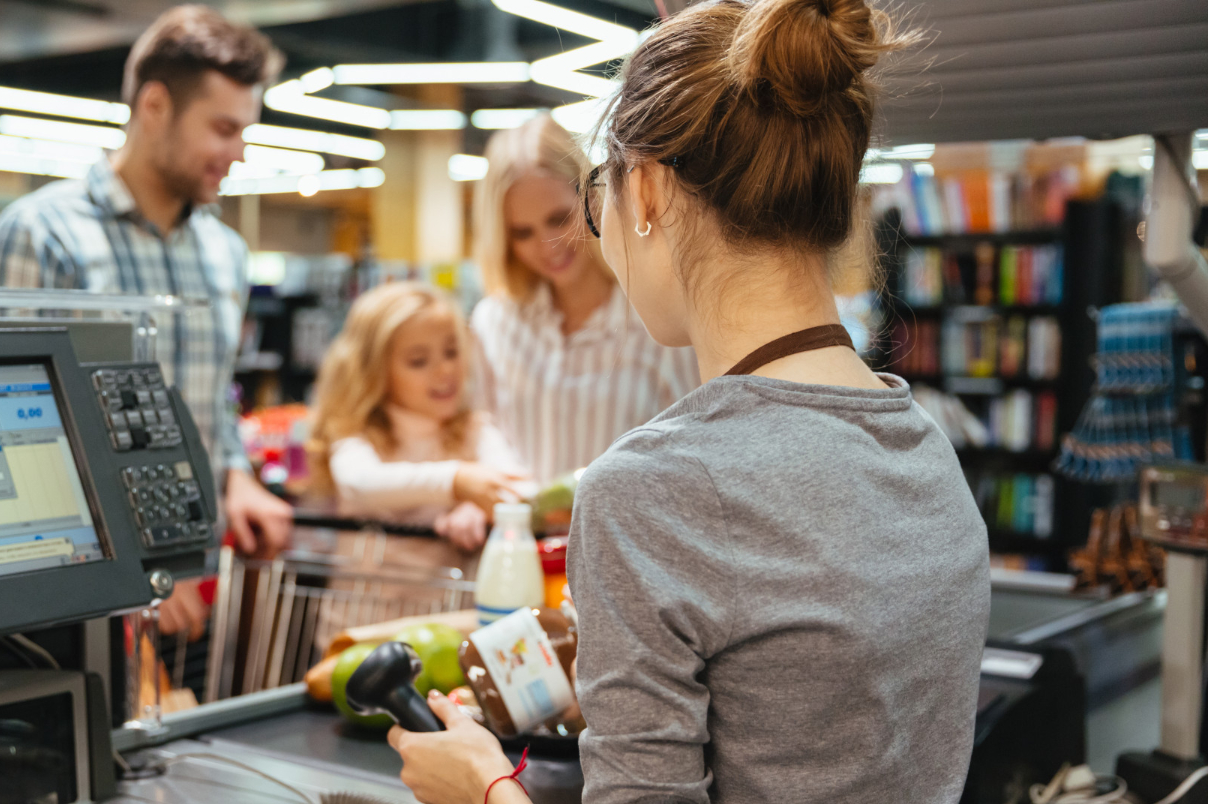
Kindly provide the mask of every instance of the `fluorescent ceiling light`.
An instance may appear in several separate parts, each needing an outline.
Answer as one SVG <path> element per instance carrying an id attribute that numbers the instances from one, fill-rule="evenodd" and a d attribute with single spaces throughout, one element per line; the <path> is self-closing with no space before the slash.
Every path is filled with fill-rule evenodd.
<path id="1" fill-rule="evenodd" d="M 1193 151 L 1192 158 L 1193 167 L 1197 170 L 1208 170 L 1208 150 Z"/>
<path id="2" fill-rule="evenodd" d="M 629 42 L 629 50 L 635 49 L 638 42 L 638 32 L 633 29 L 538 0 L 492 0 L 497 7 L 506 12 L 598 40 L 617 39 Z"/>
<path id="3" fill-rule="evenodd" d="M 586 100 L 557 107 L 551 110 L 551 115 L 557 123 L 569 131 L 580 133 L 590 131 L 598 122 L 606 106 L 606 100 L 599 98 L 593 98 Z"/>
<path id="4" fill-rule="evenodd" d="M 332 69 L 327 67 L 323 67 L 311 71 L 301 76 L 299 80 L 303 88 L 304 92 L 308 94 L 317 92 L 334 84 L 334 73 Z"/>
<path id="5" fill-rule="evenodd" d="M 75 162 L 90 166 L 101 159 L 105 153 L 100 147 L 57 142 L 4 135 L 0 135 L 0 154 L 63 161 Z"/>
<path id="6" fill-rule="evenodd" d="M 0 108 L 4 108 L 51 115 L 92 120 L 122 125 L 128 122 L 130 117 L 129 108 L 124 104 L 71 96 L 25 90 L 6 87 L 0 87 Z"/>
<path id="7" fill-rule="evenodd" d="M 481 129 L 508 129 L 520 126 L 538 114 L 540 110 L 520 108 L 521 109 L 481 109 L 473 112 L 470 117 L 471 124 L 475 127 Z"/>
<path id="8" fill-rule="evenodd" d="M 264 105 L 277 111 L 335 121 L 369 128 L 384 129 L 390 125 L 390 112 L 383 109 L 328 99 L 311 97 L 305 94 L 302 82 L 297 78 L 272 87 L 264 93 Z"/>
<path id="9" fill-rule="evenodd" d="M 243 136 L 246 143 L 320 152 L 372 161 L 380 160 L 385 155 L 385 146 L 376 140 L 302 129 L 263 124 L 254 124 L 244 129 Z"/>
<path id="10" fill-rule="evenodd" d="M 887 151 L 882 151 L 881 154 L 884 158 L 891 159 L 910 159 L 925 160 L 930 158 L 934 154 L 935 148 L 935 144 L 910 144 L 906 145 L 897 146 Z"/>
<path id="11" fill-rule="evenodd" d="M 124 144 L 126 137 L 125 132 L 118 128 L 48 120 L 12 115 L 0 115 L 0 134 L 49 140 L 114 149 L 120 148 Z"/>
<path id="12" fill-rule="evenodd" d="M 449 158 L 447 167 L 449 178 L 454 181 L 474 181 L 483 179 L 486 175 L 488 168 L 488 160 L 483 157 L 464 154 L 455 154 Z"/>
<path id="13" fill-rule="evenodd" d="M 261 165 L 274 168 L 278 171 L 297 174 L 305 174 L 316 173 L 324 169 L 325 163 L 324 159 L 320 154 L 289 150 L 258 145 L 246 145 L 244 151 L 244 161 L 250 165 Z"/>
<path id="14" fill-rule="evenodd" d="M 462 112 L 454 110 L 396 110 L 390 113 L 390 119 L 389 128 L 397 130 L 459 130 L 466 127 L 466 117 Z"/>
<path id="15" fill-rule="evenodd" d="M 532 62 L 530 74 L 534 75 L 552 70 L 575 71 L 623 57 L 632 52 L 632 48 L 627 46 L 627 43 L 612 40 L 598 42 L 549 57 Z"/>
<path id="16" fill-rule="evenodd" d="M 17 156 L 0 153 L 0 171 L 37 175 L 43 175 L 67 178 L 84 178 L 90 169 L 90 165 L 82 162 L 50 159 L 46 158 L 32 158 L 28 156 Z"/>
<path id="17" fill-rule="evenodd" d="M 611 94 L 617 87 L 617 83 L 611 80 L 578 72 L 572 72 L 555 69 L 539 69 L 535 62 L 532 74 L 532 81 L 593 98 L 602 97 Z"/>
<path id="18" fill-rule="evenodd" d="M 934 168 L 930 163 L 924 162 L 920 162 L 912 167 L 916 174 L 924 176 L 934 176 Z"/>
<path id="19" fill-rule="evenodd" d="M 471 63 L 354 64 L 339 65 L 334 68 L 334 83 L 345 85 L 444 83 L 522 83 L 529 80 L 529 65 L 525 62 L 478 62 Z"/>
<path id="20" fill-rule="evenodd" d="M 317 191 L 378 187 L 385 181 L 385 173 L 379 168 L 370 167 L 358 169 L 325 170 L 318 173 L 303 176 L 282 174 L 265 178 L 238 178 L 230 177 L 223 179 L 219 190 L 222 195 L 266 194 L 299 192 L 314 187 L 317 179 Z"/>
<path id="21" fill-rule="evenodd" d="M 901 164 L 890 162 L 879 162 L 877 163 L 866 163 L 861 170 L 860 182 L 868 184 L 894 184 L 901 180 L 904 174 L 904 170 Z"/>
<path id="22" fill-rule="evenodd" d="M 231 164 L 228 174 L 229 178 L 242 180 L 247 179 L 263 179 L 277 177 L 283 172 L 269 165 L 259 164 L 251 164 L 241 161 L 236 161 Z"/>

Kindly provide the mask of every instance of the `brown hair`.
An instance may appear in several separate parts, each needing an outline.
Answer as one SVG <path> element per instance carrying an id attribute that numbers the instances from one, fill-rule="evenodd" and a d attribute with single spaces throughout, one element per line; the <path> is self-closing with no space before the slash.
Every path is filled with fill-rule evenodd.
<path id="1" fill-rule="evenodd" d="M 395 333 L 406 323 L 425 311 L 439 309 L 453 316 L 464 366 L 469 366 L 470 352 L 464 319 L 454 303 L 441 291 L 419 283 L 399 282 L 380 285 L 360 295 L 350 309 L 343 327 L 326 352 L 317 378 L 311 436 L 306 446 L 311 474 L 311 489 L 321 494 L 335 490 L 329 464 L 332 446 L 343 438 L 358 436 L 367 439 L 383 459 L 400 445 L 386 411 L 388 401 L 390 368 Z M 469 441 L 476 419 L 469 406 L 463 378 L 463 392 L 459 413 L 442 426 L 443 445 L 449 455 L 464 459 L 473 459 Z"/>
<path id="2" fill-rule="evenodd" d="M 621 86 L 596 132 L 608 150 L 603 169 L 613 187 L 622 187 L 628 166 L 658 161 L 671 166 L 677 184 L 715 220 L 725 241 L 738 250 L 748 246 L 788 247 L 803 252 L 832 252 L 851 234 L 862 160 L 870 142 L 875 84 L 866 74 L 882 54 L 907 44 L 914 36 L 895 34 L 886 14 L 869 8 L 863 0 L 715 0 L 689 8 L 661 25 L 640 45 L 624 67 Z"/>
<path id="3" fill-rule="evenodd" d="M 248 86 L 267 84 L 275 79 L 283 64 L 283 56 L 264 35 L 253 28 L 234 24 L 212 9 L 202 5 L 181 5 L 164 12 L 135 42 L 126 62 L 122 90 L 123 101 L 133 109 L 139 93 L 146 83 L 157 80 L 167 86 L 177 113 L 185 107 L 206 72 L 212 69 L 236 82 Z"/>
<path id="4" fill-rule="evenodd" d="M 526 301 L 542 279 L 517 261 L 511 252 L 504 212 L 506 196 L 513 184 L 527 173 L 543 173 L 566 181 L 572 188 L 590 167 L 586 156 L 570 134 L 547 114 L 541 114 L 517 128 L 497 132 L 489 139 L 485 152 L 488 163 L 487 174 L 476 189 L 473 206 L 475 240 L 474 253 L 487 293 L 507 297 L 519 302 Z M 612 282 L 615 278 L 604 262 L 597 243 L 592 239 L 581 239 L 579 247 L 587 250 L 594 267 Z M 582 217 L 576 208 L 576 221 Z"/>

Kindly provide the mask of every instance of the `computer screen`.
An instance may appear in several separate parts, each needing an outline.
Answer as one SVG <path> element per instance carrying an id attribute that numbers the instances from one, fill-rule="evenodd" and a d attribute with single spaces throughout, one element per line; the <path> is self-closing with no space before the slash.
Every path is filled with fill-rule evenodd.
<path id="1" fill-rule="evenodd" d="M 103 560 L 105 555 L 85 494 L 45 364 L 0 365 L 0 576 Z"/>

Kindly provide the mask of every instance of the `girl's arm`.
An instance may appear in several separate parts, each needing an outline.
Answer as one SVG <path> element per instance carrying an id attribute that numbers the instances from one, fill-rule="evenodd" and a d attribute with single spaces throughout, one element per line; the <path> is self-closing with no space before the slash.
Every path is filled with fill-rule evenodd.
<path id="1" fill-rule="evenodd" d="M 498 470 L 511 477 L 522 478 L 513 485 L 521 497 L 527 498 L 535 495 L 539 489 L 536 483 L 530 479 L 531 475 L 505 436 L 492 422 L 488 416 L 482 415 L 477 436 L 476 457 L 479 462 Z"/>
<path id="2" fill-rule="evenodd" d="M 454 505 L 454 480 L 461 465 L 460 461 L 419 462 L 383 461 L 369 442 L 358 437 L 351 437 L 335 442 L 330 460 L 330 470 L 342 502 L 354 509 L 364 511 L 403 511 L 425 505 Z"/>

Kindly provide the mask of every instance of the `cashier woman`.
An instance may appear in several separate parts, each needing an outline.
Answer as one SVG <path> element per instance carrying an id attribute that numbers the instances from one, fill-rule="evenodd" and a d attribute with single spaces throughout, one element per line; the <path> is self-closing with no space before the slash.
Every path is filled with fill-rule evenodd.
<path id="1" fill-rule="evenodd" d="M 986 532 L 950 445 L 898 377 L 870 372 L 849 345 L 831 294 L 827 258 L 852 232 L 861 164 L 871 133 L 874 64 L 909 39 L 859 0 L 710 0 L 671 17 L 631 55 L 602 129 L 608 157 L 584 184 L 590 228 L 598 230 L 605 259 L 654 340 L 669 347 L 694 346 L 703 386 L 612 445 L 584 474 L 576 500 L 569 559 L 570 583 L 581 621 L 576 690 L 588 728 L 579 742 L 588 804 L 619 802 L 957 802 L 972 747 L 978 673 L 990 605 Z M 429 701 L 449 730 L 422 734 L 393 729 L 389 739 L 403 759 L 402 779 L 422 802 L 509 804 L 529 801 L 496 739 L 438 694 Z"/>

